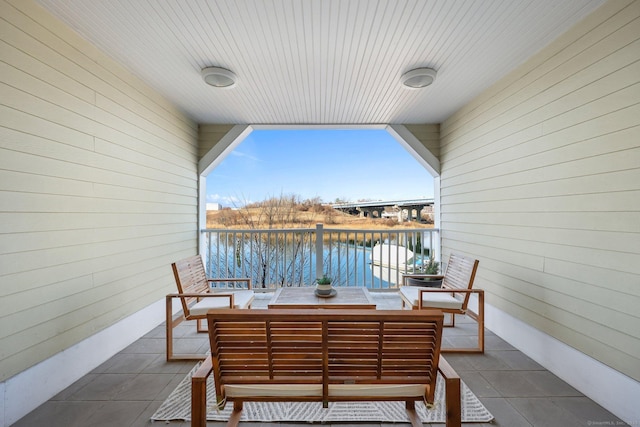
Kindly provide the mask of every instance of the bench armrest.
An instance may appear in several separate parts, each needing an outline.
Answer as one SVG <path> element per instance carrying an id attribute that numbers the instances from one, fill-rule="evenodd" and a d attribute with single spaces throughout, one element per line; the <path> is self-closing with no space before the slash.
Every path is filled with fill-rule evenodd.
<path id="1" fill-rule="evenodd" d="M 213 371 L 211 355 L 209 355 L 201 364 L 193 375 L 191 380 L 192 384 L 191 416 L 193 425 L 206 425 L 206 420 L 207 404 L 206 399 L 207 393 L 206 389 L 207 385 L 207 379 Z"/>
<path id="2" fill-rule="evenodd" d="M 445 381 L 445 397 L 446 419 L 446 427 L 453 426 L 457 427 L 461 426 L 461 386 L 460 377 L 442 355 L 440 355 L 439 360 L 438 369 Z"/>

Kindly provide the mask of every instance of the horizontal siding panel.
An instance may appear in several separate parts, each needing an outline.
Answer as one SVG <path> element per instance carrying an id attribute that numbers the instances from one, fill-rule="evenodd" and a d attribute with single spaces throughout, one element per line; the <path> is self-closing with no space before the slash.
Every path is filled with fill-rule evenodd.
<path id="1" fill-rule="evenodd" d="M 590 212 L 527 212 L 513 213 L 491 212 L 471 213 L 467 212 L 447 214 L 447 223 L 452 224 L 470 224 L 477 228 L 486 225 L 498 225 L 503 227 L 521 226 L 554 229 L 568 229 L 619 232 L 640 233 L 640 223 L 637 212 L 614 212 L 606 211 Z"/>
<path id="2" fill-rule="evenodd" d="M 95 93 L 83 93 L 81 98 L 65 91 L 49 83 L 48 81 L 40 79 L 28 74 L 29 70 L 21 70 L 4 62 L 0 62 L 0 71 L 3 75 L 3 82 L 10 86 L 16 90 L 20 90 L 33 96 L 45 100 L 55 100 L 56 104 L 68 110 L 83 113 L 90 117 L 94 107 Z"/>
<path id="3" fill-rule="evenodd" d="M 526 142 L 522 135 L 536 136 L 537 126 L 542 125 L 543 134 L 549 134 L 601 115 L 605 112 L 614 111 L 637 103 L 637 86 L 629 84 L 640 71 L 640 62 L 625 57 L 631 64 L 607 75 L 610 69 L 601 70 L 590 70 L 593 83 L 582 87 L 561 97 L 548 95 L 550 99 L 542 99 L 536 107 L 526 104 L 519 109 L 509 110 L 505 116 L 503 125 L 485 133 L 477 135 L 473 142 L 473 152 L 461 153 L 451 163 L 452 169 L 459 165 L 464 166 L 468 161 L 468 156 L 488 156 L 514 145 L 519 141 Z M 573 80 L 563 82 L 563 86 L 569 85 Z M 640 50 L 640 41 L 633 44 Z M 547 86 L 538 86 L 541 90 Z M 611 64 L 609 61 L 602 64 Z"/>
<path id="4" fill-rule="evenodd" d="M 72 260 L 65 264 L 59 264 L 37 269 L 29 269 L 15 273 L 3 275 L 2 280 L 12 283 L 15 287 L 5 289 L 0 287 L 1 297 L 17 294 L 33 289 L 37 289 L 86 276 L 93 276 L 94 272 L 117 269 L 119 265 L 128 265 L 150 259 L 160 262 L 165 261 L 167 266 L 172 262 L 195 254 L 197 244 L 193 241 L 193 233 L 188 233 L 171 245 L 144 249 L 133 252 L 124 252 L 120 254 L 115 254 L 101 258 L 89 258 Z"/>
<path id="5" fill-rule="evenodd" d="M 509 138 L 514 133 L 540 124 L 549 120 L 554 121 L 564 113 L 574 114 L 573 109 L 594 102 L 603 102 L 598 99 L 604 97 L 613 99 L 610 110 L 584 107 L 582 114 L 586 117 L 594 111 L 601 115 L 603 111 L 614 111 L 619 108 L 614 102 L 625 104 L 625 97 L 634 92 L 628 89 L 629 83 L 635 81 L 634 77 L 638 74 L 640 65 L 635 57 L 629 52 L 640 48 L 640 41 L 634 41 L 630 49 L 620 50 L 587 69 L 557 84 L 541 82 L 530 90 L 538 90 L 540 94 L 528 102 L 523 102 L 506 110 L 498 122 L 490 122 L 492 128 L 484 128 L 474 135 L 474 151 L 478 149 L 489 152 L 495 151 L 495 148 L 485 146 Z M 451 164 L 452 167 L 466 163 L 468 153 L 457 152 Z M 544 126 L 547 133 L 570 126 L 571 122 L 565 118 L 558 129 L 551 126 Z M 471 150 L 472 145 L 461 145 L 467 150 Z M 625 105 L 633 105 L 637 100 L 629 102 Z M 625 61 L 622 66 L 618 59 Z M 570 62 L 567 67 L 574 66 Z M 616 94 L 619 90 L 623 94 Z"/>
<path id="6" fill-rule="evenodd" d="M 56 265 L 64 264 L 83 259 L 99 259 L 113 255 L 119 256 L 139 251 L 161 247 L 181 241 L 184 237 L 180 232 L 162 235 L 153 235 L 148 237 L 124 239 L 115 241 L 95 242 L 90 245 L 82 244 L 75 244 L 75 242 L 63 242 L 57 247 L 40 250 L 30 250 L 29 252 L 11 253 L 0 255 L 0 270 L 4 275 L 34 269 L 44 268 Z M 195 231 L 189 235 L 195 238 Z M 124 262 L 128 261 L 123 257 Z"/>
<path id="7" fill-rule="evenodd" d="M 122 310 L 121 306 L 144 295 L 156 287 L 153 281 L 167 275 L 160 269 L 154 272 L 145 271 L 136 278 L 131 278 L 128 289 L 117 289 L 117 293 L 108 287 L 96 287 L 84 294 L 77 294 L 40 306 L 21 311 L 10 317 L 9 334 L 0 338 L 0 342 L 7 350 L 3 352 L 5 356 L 15 354 L 24 351 L 44 340 L 52 339 L 68 330 L 80 327 L 84 329 L 86 323 L 94 323 L 93 328 L 103 329 L 107 320 L 111 322 L 119 320 L 123 317 L 118 311 Z M 25 339 L 18 333 L 23 326 L 25 330 L 37 328 L 38 332 Z M 148 278 L 149 282 L 141 282 L 143 275 Z M 69 312 L 69 307 L 78 307 L 74 310 Z M 101 321 L 97 320 L 101 316 L 105 318 Z"/>
<path id="8" fill-rule="evenodd" d="M 12 68 L 22 71 L 32 77 L 52 86 L 61 91 L 88 103 L 95 103 L 95 91 L 71 78 L 55 68 L 20 49 L 14 46 L 26 42 L 33 41 L 33 39 L 27 40 L 28 36 L 12 27 L 8 27 L 2 32 L 7 38 L 0 42 L 0 51 L 3 58 L 6 58 L 6 64 L 2 65 L 3 69 Z M 43 45 L 34 43 L 33 49 L 42 54 L 47 54 L 48 50 Z M 26 80 L 26 75 L 20 79 Z M 9 44 L 11 39 L 14 45 Z"/>
<path id="9" fill-rule="evenodd" d="M 640 318 L 634 308 L 640 301 L 640 297 L 630 296 L 616 300 L 622 306 L 618 309 L 603 307 L 598 300 L 593 300 L 587 293 L 588 289 L 568 289 L 562 281 L 556 280 L 552 277 L 544 282 L 545 286 L 532 286 L 533 282 L 520 281 L 513 278 L 487 272 L 486 279 L 500 286 L 502 297 L 511 301 L 515 304 L 528 307 L 547 318 L 570 327 L 575 326 L 575 330 L 579 330 L 579 323 L 587 321 L 604 328 L 611 330 L 603 342 L 609 345 L 619 345 L 626 337 L 631 337 L 640 327 Z M 564 322 L 558 321 L 561 316 Z"/>
<path id="10" fill-rule="evenodd" d="M 528 143 L 516 144 L 494 152 L 490 155 L 483 155 L 473 162 L 469 162 L 463 167 L 452 169 L 451 178 L 442 178 L 442 186 L 448 187 L 460 182 L 465 182 L 494 176 L 501 177 L 507 174 L 554 164 L 561 164 L 569 160 L 583 158 L 589 153 L 598 154 L 637 147 L 634 143 L 636 137 L 640 131 L 640 105 L 636 104 L 628 107 L 576 125 L 552 134 L 541 136 Z M 583 143 L 586 148 L 586 152 L 581 148 Z M 472 178 L 468 176 L 474 174 Z"/>
<path id="11" fill-rule="evenodd" d="M 41 51 L 31 51 L 32 45 L 22 39 L 17 43 L 17 47 L 53 66 L 62 72 L 99 93 L 110 93 L 115 87 L 124 95 L 143 105 L 152 105 L 173 123 L 178 124 L 191 136 L 189 140 L 194 140 L 195 134 L 187 129 L 194 129 L 194 124 L 165 99 L 129 73 L 88 42 L 78 37 L 75 32 L 60 22 L 54 19 L 40 7 L 30 2 L 18 1 L 0 5 L 3 18 L 33 39 L 32 44 L 48 49 L 53 57 L 48 56 Z"/>
<path id="12" fill-rule="evenodd" d="M 90 135 L 95 134 L 95 122 L 87 116 L 95 114 L 95 108 L 87 103 L 87 109 L 82 114 L 63 108 L 58 108 L 56 104 L 19 90 L 0 82 L 0 102 L 4 105 L 20 111 L 27 112 L 37 117 L 60 124 L 67 127 L 73 128 L 80 132 Z"/>
<path id="13" fill-rule="evenodd" d="M 147 212 L 162 211 L 166 213 L 192 213 L 195 207 L 185 205 L 175 204 L 168 201 L 163 203 L 145 202 L 133 200 L 93 199 L 89 201 L 83 197 L 59 195 L 23 193 L 0 191 L 0 196 L 6 201 L 6 205 L 0 206 L 0 211 L 9 212 L 75 212 L 96 213 L 105 212 L 142 213 Z"/>
<path id="14" fill-rule="evenodd" d="M 160 191 L 181 196 L 193 196 L 196 192 L 193 184 L 197 182 L 195 172 L 191 178 L 177 177 L 162 170 L 134 164 L 124 159 L 106 157 L 90 152 L 74 150 L 62 144 L 58 145 L 47 140 L 32 140 L 31 144 L 22 148 L 26 154 L 21 151 L 7 150 L 0 149 L 0 167 L 7 170 L 18 169 L 25 173 L 71 181 L 81 181 L 85 183 L 118 185 L 123 187 L 151 191 Z M 59 194 L 77 194 L 71 192 L 72 188 L 60 187 L 51 193 Z M 48 146 L 49 150 L 47 157 L 37 155 L 39 149 L 43 149 Z M 39 177 L 29 179 L 42 180 L 47 179 Z"/>
<path id="15" fill-rule="evenodd" d="M 156 203 L 168 203 L 182 205 L 187 205 L 191 207 L 197 203 L 197 194 L 183 195 L 166 192 L 162 186 L 152 190 L 144 190 L 137 188 L 129 188 L 121 186 L 99 184 L 95 184 L 94 188 L 96 197 L 114 200 L 121 200 L 136 201 Z"/>
<path id="16" fill-rule="evenodd" d="M 196 155 L 197 147 L 189 144 L 182 146 L 177 146 L 169 141 L 176 138 L 188 140 L 192 135 L 181 132 L 177 135 L 169 131 L 157 127 L 158 123 L 155 123 L 146 117 L 139 117 L 137 113 L 147 113 L 146 109 L 142 106 L 134 104 L 127 107 L 118 104 L 110 98 L 106 97 L 102 94 L 96 95 L 96 106 L 101 110 L 113 116 L 112 122 L 119 118 L 119 123 L 116 128 L 128 134 L 146 134 L 141 139 L 148 141 L 176 157 L 176 160 L 182 158 L 186 160 L 186 165 Z M 132 120 L 132 112 L 136 113 L 135 119 L 136 120 Z M 102 123 L 107 123 L 99 118 L 97 119 Z M 119 91 L 113 91 L 118 95 Z M 160 118 L 152 116 L 157 120 Z"/>
<path id="17" fill-rule="evenodd" d="M 621 329 L 617 326 L 609 327 L 598 322 L 598 318 L 609 319 L 604 312 L 601 316 L 596 313 L 590 314 L 585 310 L 585 316 L 577 316 L 570 311 L 570 307 L 555 307 L 551 303 L 558 304 L 558 300 L 564 300 L 561 294 L 555 293 L 549 293 L 543 296 L 544 300 L 540 300 L 531 296 L 531 292 L 521 293 L 509 288 L 504 284 L 500 284 L 501 290 L 501 297 L 512 304 L 521 307 L 527 307 L 528 311 L 535 313 L 545 320 L 539 324 L 546 324 L 550 321 L 556 324 L 556 328 L 564 330 L 568 329 L 578 333 L 582 330 L 587 331 L 581 339 L 593 339 L 605 346 L 616 348 L 624 347 L 623 352 L 630 356 L 640 354 L 640 341 L 632 336 L 640 325 L 640 320 L 636 317 L 625 315 L 616 314 L 622 321 L 617 323 L 626 325 Z M 615 309 L 608 313 L 614 315 Z M 583 308 L 589 304 L 582 304 Z"/>
<path id="18" fill-rule="evenodd" d="M 149 153 L 145 152 L 144 147 L 137 146 L 131 140 L 122 145 L 100 138 L 96 138 L 95 145 L 97 154 L 116 159 L 126 159 L 127 163 L 137 166 L 159 170 L 163 170 L 169 174 L 185 178 L 194 178 L 195 170 L 182 167 L 178 164 L 173 163 L 167 158 L 159 158 L 153 153 L 157 149 L 149 147 Z"/>
<path id="19" fill-rule="evenodd" d="M 485 251 L 494 249 L 518 253 L 524 256 L 529 255 L 535 259 L 550 258 L 567 261 L 579 264 L 591 264 L 622 272 L 640 275 L 640 253 L 635 252 L 608 251 L 598 246 L 579 246 L 575 241 L 568 241 L 561 243 L 527 240 L 522 240 L 510 237 L 504 238 L 489 234 L 483 234 L 484 229 L 479 229 L 475 233 L 467 232 L 458 232 L 447 228 L 447 239 L 456 240 L 458 244 L 463 241 L 467 244 L 489 247 Z M 602 235 L 601 241 L 609 240 L 609 235 Z M 629 246 L 638 246 L 633 241 Z M 585 234 L 583 232 L 574 234 Z"/>
<path id="20" fill-rule="evenodd" d="M 127 227 L 123 226 L 105 227 L 101 224 L 96 224 L 92 227 L 82 229 L 36 232 L 8 233 L 3 240 L 4 245 L 0 249 L 0 254 L 17 253 L 32 250 L 42 250 L 65 246 L 70 242 L 76 245 L 88 245 L 96 243 L 141 238 L 159 235 L 182 233 L 193 233 L 193 225 L 187 222 L 179 224 L 150 225 Z"/>
<path id="21" fill-rule="evenodd" d="M 14 87 L 43 99 L 54 100 L 56 104 L 62 106 L 71 111 L 82 113 L 91 118 L 100 119 L 94 104 L 101 108 L 107 108 L 112 111 L 119 111 L 113 101 L 108 100 L 92 91 L 83 93 L 81 98 L 77 98 L 75 87 L 71 94 L 51 84 L 46 73 L 43 77 L 48 80 L 41 80 L 28 74 L 29 69 L 20 70 L 0 62 L 0 70 L 6 77 L 6 81 Z M 156 136 L 151 133 L 151 140 L 157 145 L 161 145 L 167 150 L 179 155 L 183 158 L 188 159 L 195 155 L 196 148 L 191 145 L 179 148 L 161 137 L 170 138 L 175 136 L 162 131 L 160 136 Z M 120 130 L 131 128 L 133 134 L 142 133 L 141 129 L 136 131 L 132 124 L 121 120 L 113 126 Z M 137 120 L 137 124 L 143 124 L 148 131 L 154 127 L 145 120 Z M 188 141 L 189 134 L 182 132 L 179 136 Z M 126 110 L 120 117 L 126 117 Z M 87 88 L 81 85 L 75 85 L 81 88 Z M 144 109 L 138 106 L 137 111 Z"/>
<path id="22" fill-rule="evenodd" d="M 94 138 L 90 135 L 32 115 L 0 104 L 0 146 L 4 148 L 19 150 L 27 150 L 31 149 L 33 145 L 38 143 L 38 135 L 47 143 L 45 153 L 48 153 L 49 145 L 54 142 L 59 142 L 67 146 L 87 150 L 93 150 L 94 146 Z"/>
<path id="23" fill-rule="evenodd" d="M 83 196 L 90 196 L 94 195 L 93 186 L 91 182 L 60 178 L 43 175 L 35 175 L 31 173 L 23 172 L 18 172 L 0 169 L 0 187 L 0 191 L 11 191 L 31 193 L 40 193 L 59 194 Z M 4 162 L 0 162 L 0 168 L 2 167 Z"/>
<path id="24" fill-rule="evenodd" d="M 5 212 L 0 212 L 0 233 L 4 234 L 64 230 L 92 229 L 98 226 L 102 228 L 119 227 L 138 227 L 170 225 L 182 226 L 184 224 L 191 224 L 195 223 L 197 215 L 194 207 L 194 212 L 182 214 L 172 214 L 161 212 L 129 213 L 94 213 L 90 214 L 78 213 L 52 213 L 28 212 L 17 215 Z"/>
<path id="25" fill-rule="evenodd" d="M 443 203 L 453 199 L 457 203 L 474 203 L 481 204 L 487 201 L 510 200 L 515 206 L 521 199 L 536 199 L 542 197 L 556 197 L 571 194 L 588 194 L 593 195 L 615 191 L 632 191 L 638 187 L 634 183 L 640 181 L 640 168 L 636 169 L 618 170 L 609 172 L 617 160 L 622 169 L 640 164 L 640 148 L 632 150 L 605 155 L 601 159 L 594 157 L 585 160 L 545 167 L 528 173 L 514 174 L 513 181 L 509 186 L 492 188 L 490 184 L 477 182 L 473 185 L 464 186 L 467 192 L 471 186 L 472 192 L 458 193 L 448 191 L 442 198 Z M 561 175 L 576 174 L 583 174 L 587 172 L 591 175 L 565 178 Z"/>
<path id="26" fill-rule="evenodd" d="M 498 296 L 492 304 L 497 308 L 515 317 L 519 318 L 526 323 L 536 325 L 538 329 L 555 337 L 562 342 L 579 350 L 590 355 L 601 354 L 611 354 L 607 360 L 609 365 L 615 369 L 626 373 L 633 378 L 640 376 L 640 370 L 637 356 L 626 351 L 618 351 L 612 352 L 612 346 L 606 344 L 594 338 L 595 334 L 585 334 L 571 328 L 567 328 L 561 323 L 544 317 L 533 311 L 529 310 L 525 307 L 516 305 L 509 301 Z M 586 322 L 579 328 L 582 330 L 587 329 L 588 326 Z"/>
<path id="27" fill-rule="evenodd" d="M 640 16 L 640 8 L 636 2 L 628 2 L 628 7 L 622 2 L 615 6 L 608 5 L 598 10 L 598 19 L 590 22 L 588 17 L 582 24 L 582 28 L 593 25 L 591 32 L 570 31 L 552 43 L 545 51 L 538 54 L 519 69 L 504 78 L 482 96 L 465 107 L 444 123 L 441 131 L 443 136 L 444 154 L 450 149 L 448 142 L 451 138 L 464 144 L 469 141 L 470 134 L 475 139 L 477 135 L 487 133 L 481 126 L 487 126 L 491 129 L 500 128 L 507 122 L 500 118 L 522 103 L 525 110 L 539 108 L 541 104 L 528 102 L 534 96 L 561 96 L 567 93 L 556 87 L 558 83 L 563 82 L 565 90 L 572 91 L 582 86 L 567 86 L 565 80 L 569 77 L 599 61 L 607 55 L 616 53 L 620 46 L 606 41 L 609 36 L 619 37 L 617 29 L 626 27 L 628 31 L 633 32 L 633 25 L 628 25 Z M 638 38 L 632 34 L 622 42 L 624 46 Z M 614 61 L 607 61 L 614 68 L 620 66 Z M 630 54 L 634 51 L 626 49 Z M 545 92 L 548 87 L 551 91 Z M 601 24 L 606 20 L 606 25 Z"/>
<path id="28" fill-rule="evenodd" d="M 604 233 L 599 231 L 539 227 L 533 224 L 527 227 L 519 227 L 499 225 L 484 225 L 480 228 L 475 224 L 457 224 L 451 222 L 448 230 L 471 235 L 487 236 L 488 239 L 494 238 L 506 239 L 505 246 L 509 246 L 524 245 L 525 249 L 529 244 L 531 253 L 536 253 L 535 244 L 542 244 L 540 256 L 548 251 L 547 244 L 562 246 L 566 245 L 568 249 L 573 248 L 596 248 L 603 251 L 636 254 L 640 255 L 640 234 L 624 232 L 615 233 L 611 232 Z M 640 266 L 636 266 L 636 272 L 640 273 Z M 600 264 L 597 260 L 593 262 Z"/>
<path id="29" fill-rule="evenodd" d="M 520 200 L 516 203 L 505 201 L 488 201 L 482 204 L 472 203 L 452 203 L 442 206 L 443 219 L 446 213 L 476 212 L 489 213 L 512 212 L 516 213 L 531 212 L 568 212 L 599 211 L 603 212 L 614 211 L 629 211 L 637 212 L 640 205 L 640 190 L 600 194 L 595 197 L 591 195 L 566 195 L 561 197 Z"/>
<path id="30" fill-rule="evenodd" d="M 638 287 L 637 274 L 621 272 L 614 269 L 606 265 L 588 264 L 586 265 L 573 263 L 557 259 L 547 258 L 545 261 L 544 271 L 554 276 L 559 277 L 578 284 L 578 286 L 589 286 L 593 288 L 603 289 L 605 293 L 600 302 L 609 300 L 613 295 L 624 294 L 617 298 L 619 302 L 629 296 L 640 297 L 640 287 Z"/>

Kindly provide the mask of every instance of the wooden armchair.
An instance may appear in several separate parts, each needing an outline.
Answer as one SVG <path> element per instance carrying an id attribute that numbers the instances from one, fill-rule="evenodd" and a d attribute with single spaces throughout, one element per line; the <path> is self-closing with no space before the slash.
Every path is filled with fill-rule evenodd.
<path id="1" fill-rule="evenodd" d="M 474 348 L 442 348 L 441 352 L 465 352 L 484 353 L 484 291 L 480 289 L 472 289 L 479 261 L 456 254 L 451 254 L 444 276 L 413 274 L 403 275 L 403 280 L 399 291 L 403 302 L 403 308 L 407 305 L 414 309 L 438 309 L 451 315 L 451 322 L 444 326 L 455 327 L 455 318 L 457 314 L 467 315 L 476 321 L 478 326 L 477 337 L 478 346 Z M 425 288 L 407 285 L 407 278 L 425 278 L 423 277 L 442 278 L 442 286 L 438 288 Z M 468 308 L 469 301 L 471 294 L 476 294 L 478 298 L 478 308 L 477 313 Z"/>
<path id="2" fill-rule="evenodd" d="M 167 360 L 198 360 L 205 359 L 206 354 L 173 354 L 173 329 L 184 320 L 196 320 L 197 332 L 207 332 L 202 323 L 206 319 L 206 314 L 210 309 L 233 308 L 241 309 L 250 308 L 254 298 L 251 280 L 247 278 L 229 278 L 211 279 L 207 278 L 201 256 L 198 255 L 172 263 L 172 267 L 177 287 L 178 293 L 166 295 L 166 344 Z M 180 299 L 182 307 L 181 313 L 173 315 L 173 299 Z M 212 288 L 215 283 L 218 289 Z M 223 289 L 222 284 L 228 285 Z M 230 288 L 229 284 L 234 284 Z"/>

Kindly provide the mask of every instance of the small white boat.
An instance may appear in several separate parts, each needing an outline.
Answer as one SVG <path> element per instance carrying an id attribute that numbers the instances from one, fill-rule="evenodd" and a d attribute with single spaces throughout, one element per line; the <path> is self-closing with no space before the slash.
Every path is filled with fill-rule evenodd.
<path id="1" fill-rule="evenodd" d="M 414 253 L 406 247 L 387 243 L 380 244 L 378 243 L 372 248 L 371 255 L 371 261 L 372 265 L 403 270 L 404 273 L 409 268 L 413 271 L 413 261 Z"/>
<path id="2" fill-rule="evenodd" d="M 421 271 L 422 261 L 419 259 L 414 262 L 414 252 L 403 246 L 386 243 L 376 244 L 372 249 L 370 266 L 375 276 L 394 285 L 400 283 L 403 274 L 412 273 L 417 273 Z"/>

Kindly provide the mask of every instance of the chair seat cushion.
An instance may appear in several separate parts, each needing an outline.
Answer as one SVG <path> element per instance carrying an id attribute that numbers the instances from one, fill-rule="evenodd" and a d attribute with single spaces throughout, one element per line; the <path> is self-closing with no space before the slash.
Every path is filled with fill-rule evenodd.
<path id="1" fill-rule="evenodd" d="M 225 385 L 224 389 L 226 396 L 239 398 L 244 397 L 289 397 L 318 396 L 322 396 L 322 384 L 243 384 L 241 385 L 236 384 L 232 385 Z M 363 396 L 376 397 L 417 397 L 424 396 L 426 392 L 426 386 L 422 384 L 329 384 L 329 395 L 338 397 L 359 397 Z"/>
<path id="2" fill-rule="evenodd" d="M 454 297 L 450 293 L 444 292 L 433 292 L 425 291 L 423 294 L 423 307 L 459 310 L 462 308 L 463 301 Z M 418 307 L 418 299 L 420 288 L 418 287 L 404 286 L 399 289 L 405 300 L 409 301 L 413 307 Z"/>
<path id="3" fill-rule="evenodd" d="M 190 308 L 190 314 L 198 316 L 205 315 L 209 310 L 214 309 L 229 308 L 229 297 L 225 295 L 234 294 L 234 304 L 233 308 L 243 309 L 249 307 L 254 298 L 254 292 L 251 290 L 238 290 L 236 291 L 213 293 L 210 295 L 219 295 L 215 297 L 205 297 Z"/>

